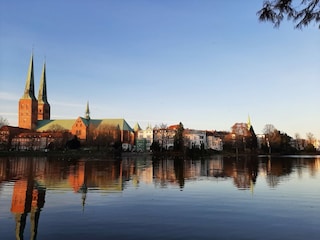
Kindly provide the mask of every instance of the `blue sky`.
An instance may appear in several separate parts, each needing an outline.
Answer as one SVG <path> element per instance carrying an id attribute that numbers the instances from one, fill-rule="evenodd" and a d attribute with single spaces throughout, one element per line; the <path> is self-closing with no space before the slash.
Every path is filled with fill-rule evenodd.
<path id="1" fill-rule="evenodd" d="M 0 1 L 0 116 L 6 117 L 11 125 L 17 125 L 18 102 L 23 93 L 32 49 L 34 54 L 35 90 L 37 95 L 43 62 L 46 60 L 48 97 L 51 108 L 52 119 L 72 119 L 84 115 L 86 104 L 89 100 L 91 118 L 124 118 L 133 127 L 137 121 L 143 129 L 149 124 L 153 125 L 164 123 L 168 125 L 182 122 L 185 128 L 216 130 L 229 130 L 235 122 L 246 122 L 249 114 L 256 133 L 262 133 L 265 124 L 272 124 L 279 130 L 293 137 L 297 133 L 304 138 L 309 131 L 320 139 L 320 116 L 319 105 L 320 75 L 320 33 L 317 27 L 313 24 L 302 30 L 296 30 L 291 22 L 283 22 L 278 30 L 272 27 L 272 23 L 259 23 L 256 13 L 261 7 L 263 1 L 252 0 L 248 1 L 178 0 L 165 0 L 68 1 L 57 0 L 53 1 Z"/>

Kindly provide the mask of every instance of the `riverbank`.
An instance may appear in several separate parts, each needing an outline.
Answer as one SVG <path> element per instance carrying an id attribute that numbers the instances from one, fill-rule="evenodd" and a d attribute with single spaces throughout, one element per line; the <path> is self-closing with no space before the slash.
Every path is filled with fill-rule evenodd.
<path id="1" fill-rule="evenodd" d="M 158 152 L 154 153 L 150 152 L 123 152 L 107 151 L 103 151 L 83 149 L 76 150 L 52 151 L 0 151 L 0 157 L 12 156 L 23 157 L 46 157 L 69 158 L 78 158 L 82 157 L 91 158 L 102 158 L 111 157 L 115 158 L 122 157 L 148 156 L 156 158 L 199 158 L 209 156 L 218 155 L 222 155 L 228 157 L 236 157 L 247 156 L 254 155 L 252 156 L 260 155 L 264 155 L 268 156 L 269 154 L 260 153 L 256 152 L 250 153 L 238 153 L 238 154 L 231 152 L 216 152 L 210 151 L 190 153 L 170 152 Z M 287 154 L 275 153 L 270 156 L 281 156 L 294 155 L 298 156 L 309 155 L 320 155 L 320 152 L 300 152 L 293 154 Z"/>

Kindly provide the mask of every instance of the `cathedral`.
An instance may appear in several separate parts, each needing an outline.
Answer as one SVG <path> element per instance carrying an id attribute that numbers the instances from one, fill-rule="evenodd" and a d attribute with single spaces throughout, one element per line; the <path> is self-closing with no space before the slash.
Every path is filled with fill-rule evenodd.
<path id="1" fill-rule="evenodd" d="M 35 98 L 34 82 L 33 55 L 32 53 L 30 61 L 26 82 L 23 96 L 19 99 L 18 127 L 27 129 L 36 130 L 38 120 L 50 120 L 50 105 L 47 99 L 46 76 L 46 64 L 44 63 L 41 77 L 40 81 L 40 85 L 38 95 L 38 99 Z"/>
<path id="2" fill-rule="evenodd" d="M 133 144 L 134 140 L 134 135 L 133 130 L 127 122 L 123 119 L 90 119 L 89 103 L 87 103 L 84 117 L 79 117 L 75 119 L 51 119 L 51 108 L 48 101 L 47 92 L 46 63 L 44 63 L 41 76 L 38 94 L 38 99 L 35 95 L 34 72 L 33 53 L 31 57 L 28 70 L 25 87 L 23 95 L 19 100 L 18 113 L 18 128 L 38 133 L 63 131 L 67 131 L 82 141 L 86 141 L 88 137 L 89 131 L 110 128 L 119 130 L 120 134 L 120 141 L 123 143 Z"/>

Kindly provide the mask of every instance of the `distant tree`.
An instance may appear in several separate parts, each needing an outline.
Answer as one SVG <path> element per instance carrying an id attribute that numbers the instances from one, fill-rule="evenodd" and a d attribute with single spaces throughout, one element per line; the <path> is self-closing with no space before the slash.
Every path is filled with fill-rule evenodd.
<path id="1" fill-rule="evenodd" d="M 285 133 L 280 133 L 281 141 L 280 148 L 280 152 L 288 153 L 292 153 L 295 152 L 296 149 L 295 148 L 291 146 L 291 142 L 292 138 L 288 135 Z"/>
<path id="2" fill-rule="evenodd" d="M 263 6 L 257 13 L 260 21 L 268 21 L 273 23 L 274 27 L 279 27 L 281 22 L 286 18 L 295 22 L 295 28 L 301 28 L 306 26 L 313 22 L 317 25 L 320 21 L 320 0 L 300 0 L 300 4 L 298 6 L 297 3 L 299 1 L 287 0 L 266 0 L 263 2 Z M 320 23 L 318 27 L 320 30 Z"/>
<path id="3" fill-rule="evenodd" d="M 166 129 L 167 128 L 167 124 L 163 123 L 159 124 L 160 125 L 156 124 L 153 129 L 156 130 L 162 129 Z"/>
<path id="4" fill-rule="evenodd" d="M 1 116 L 0 117 L 0 127 L 4 126 L 9 125 L 9 123 L 7 119 Z"/>
<path id="5" fill-rule="evenodd" d="M 308 143 L 305 148 L 304 150 L 307 152 L 312 153 L 312 152 L 316 152 L 316 149 L 313 144 L 309 143 Z"/>
<path id="6" fill-rule="evenodd" d="M 150 148 L 152 151 L 153 152 L 160 152 L 161 147 L 159 141 L 153 141 L 150 147 Z"/>
<path id="7" fill-rule="evenodd" d="M 166 129 L 167 128 L 167 124 L 163 123 L 160 124 L 160 129 Z"/>
<path id="8" fill-rule="evenodd" d="M 76 135 L 73 136 L 75 137 L 71 140 L 67 141 L 66 146 L 68 149 L 79 149 L 80 147 L 80 142 Z"/>
<path id="9" fill-rule="evenodd" d="M 307 141 L 309 144 L 313 144 L 315 141 L 316 140 L 313 134 L 314 133 L 309 132 L 306 134 L 307 140 Z"/>
<path id="10" fill-rule="evenodd" d="M 120 131 L 119 126 L 117 126 L 106 124 L 101 124 L 97 127 L 90 125 L 89 128 L 88 133 L 87 144 L 97 147 L 97 149 L 104 148 L 112 146 L 116 143 L 118 144 L 120 141 Z"/>
<path id="11" fill-rule="evenodd" d="M 274 131 L 276 131 L 277 130 L 274 125 L 270 124 L 266 124 L 263 130 L 263 132 L 266 136 L 267 135 L 274 133 Z"/>
<path id="12" fill-rule="evenodd" d="M 183 136 L 184 128 L 183 124 L 180 121 L 179 126 L 176 133 L 174 137 L 174 150 L 178 151 L 183 152 L 184 146 L 184 140 Z"/>
<path id="13" fill-rule="evenodd" d="M 60 125 L 58 124 L 54 124 L 52 125 L 48 128 L 48 131 L 57 132 L 64 132 L 67 130 Z"/>
<path id="14" fill-rule="evenodd" d="M 290 145 L 291 141 L 292 138 L 285 133 L 278 131 L 272 124 L 268 124 L 264 127 L 265 141 L 262 145 L 262 146 L 266 151 L 270 150 L 274 153 L 275 152 L 281 152 L 286 153 L 293 152 L 294 148 Z"/>
<path id="15" fill-rule="evenodd" d="M 303 149 L 303 145 L 304 139 L 301 139 L 301 137 L 299 133 L 295 133 L 295 147 L 297 150 L 301 150 Z"/>

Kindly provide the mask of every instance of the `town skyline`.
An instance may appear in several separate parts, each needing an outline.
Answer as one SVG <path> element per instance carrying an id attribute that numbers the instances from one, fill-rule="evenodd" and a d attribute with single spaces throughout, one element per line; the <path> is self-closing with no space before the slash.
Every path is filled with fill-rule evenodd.
<path id="1" fill-rule="evenodd" d="M 85 115 L 85 108 L 88 100 L 92 118 L 125 118 L 132 127 L 138 122 L 144 130 L 148 124 L 154 126 L 162 123 L 170 125 L 182 122 L 186 128 L 207 130 L 228 131 L 235 122 L 246 122 L 249 115 L 256 134 L 262 134 L 265 124 L 272 124 L 279 130 L 294 138 L 297 132 L 304 139 L 309 132 L 320 140 L 319 115 L 317 99 L 320 86 L 320 60 L 317 52 L 320 52 L 320 38 L 317 27 L 312 25 L 303 30 L 295 30 L 290 23 L 282 23 L 279 29 L 275 29 L 269 24 L 258 23 L 256 13 L 263 3 L 235 3 L 230 7 L 227 3 L 195 2 L 187 1 L 183 4 L 176 2 L 154 2 L 138 1 L 134 3 L 127 1 L 120 3 L 115 1 L 77 4 L 77 11 L 72 11 L 73 3 L 52 3 L 44 4 L 36 1 L 31 3 L 17 2 L 15 3 L 1 3 L 0 18 L 1 23 L 0 94 L 1 103 L 0 115 L 8 120 L 10 125 L 18 126 L 18 102 L 23 93 L 30 55 L 33 49 L 35 60 L 35 91 L 38 91 L 42 65 L 46 62 L 47 72 L 48 100 L 52 108 L 52 119 L 72 119 Z M 22 17 L 26 7 L 30 7 L 28 18 Z M 227 9 L 232 16 L 238 14 L 238 18 L 226 18 Z"/>

